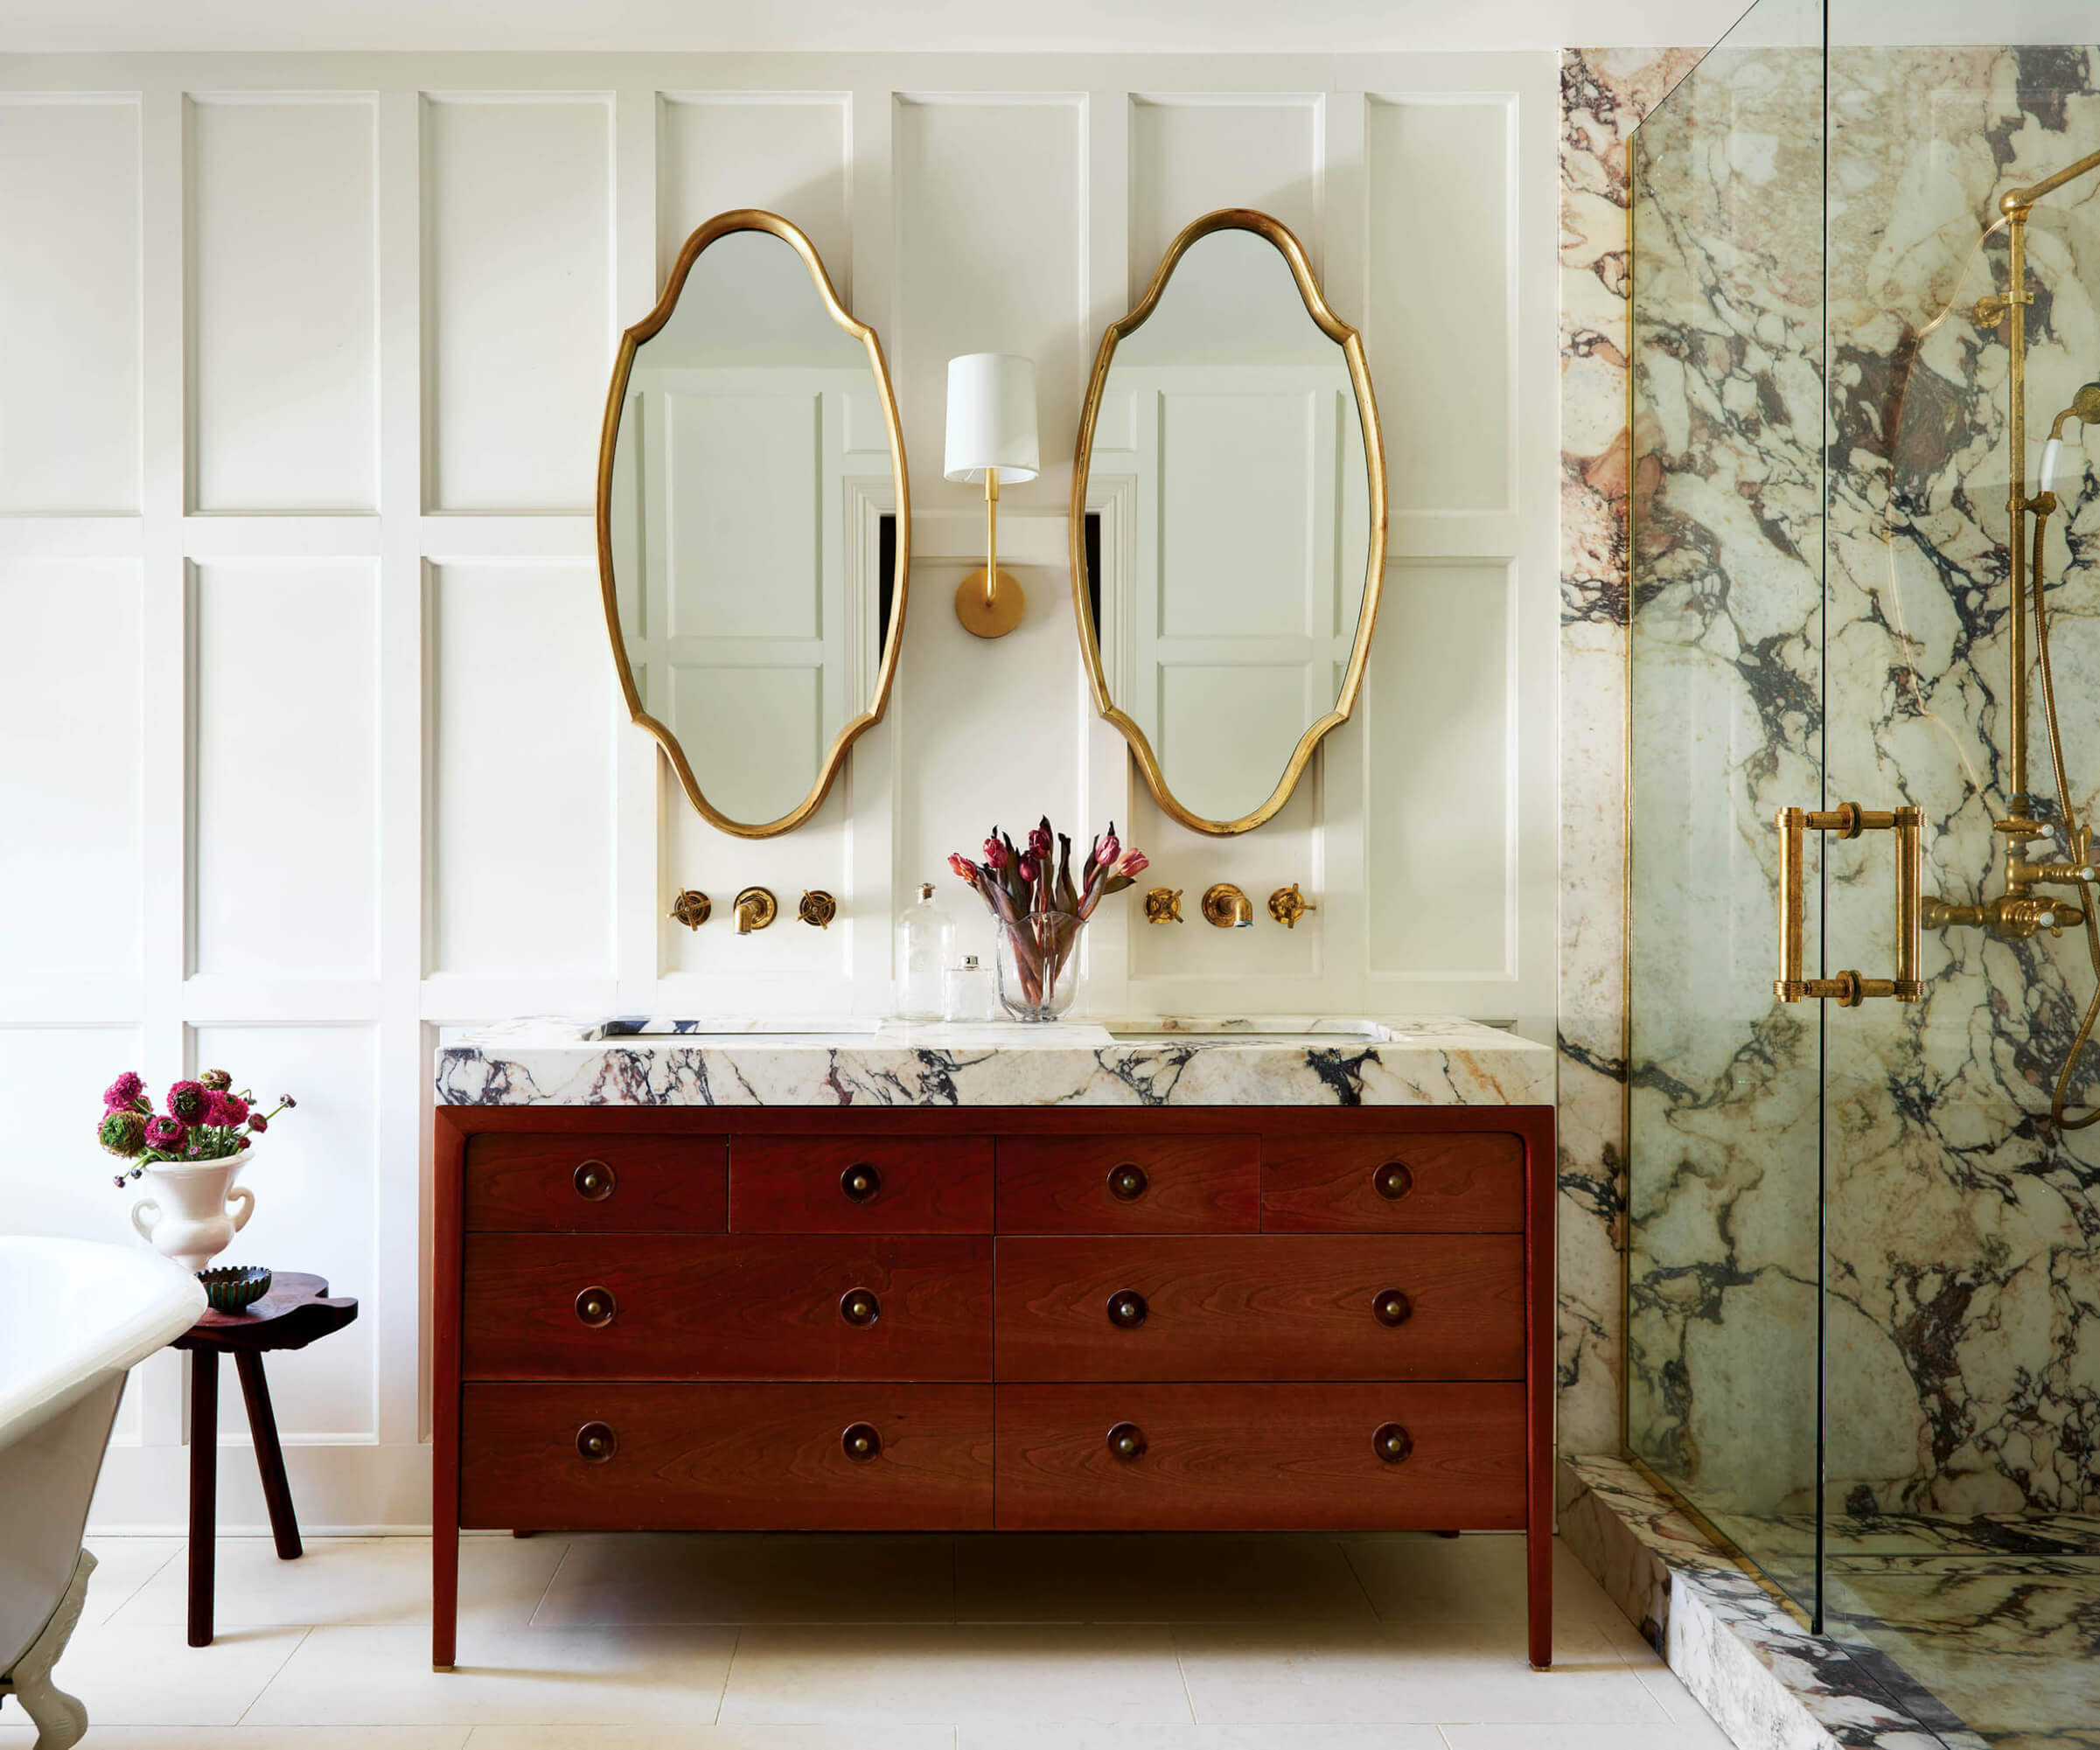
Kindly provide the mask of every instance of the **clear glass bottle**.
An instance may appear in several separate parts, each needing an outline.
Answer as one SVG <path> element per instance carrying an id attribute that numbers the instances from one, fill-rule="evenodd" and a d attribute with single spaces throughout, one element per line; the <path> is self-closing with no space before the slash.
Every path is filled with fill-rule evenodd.
<path id="1" fill-rule="evenodd" d="M 953 1023 L 980 1022 L 994 1020 L 993 972 L 974 954 L 964 954 L 957 965 L 948 967 L 944 976 L 943 1020 Z"/>
<path id="2" fill-rule="evenodd" d="M 921 882 L 916 899 L 899 914 L 895 931 L 895 1009 L 900 1019 L 933 1021 L 943 1017 L 943 973 L 950 960 L 953 931 L 952 921 L 931 882 Z"/>

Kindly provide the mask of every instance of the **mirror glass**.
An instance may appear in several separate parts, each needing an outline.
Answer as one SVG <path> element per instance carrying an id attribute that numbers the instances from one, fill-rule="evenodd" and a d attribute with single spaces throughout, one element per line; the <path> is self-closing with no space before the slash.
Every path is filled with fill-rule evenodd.
<path id="1" fill-rule="evenodd" d="M 1080 620 L 1102 713 L 1124 729 L 1160 805 L 1183 823 L 1210 833 L 1247 831 L 1283 805 L 1321 736 L 1352 708 L 1374 615 L 1385 535 L 1384 488 L 1376 415 L 1356 333 L 1328 311 L 1294 237 L 1266 215 L 1229 212 L 1196 221 L 1169 250 L 1144 303 L 1105 335 L 1083 423 L 1076 503 L 1101 514 L 1093 540 L 1075 531 L 1074 576 L 1087 579 Z"/>
<path id="2" fill-rule="evenodd" d="M 883 715 L 902 620 L 910 524 L 901 441 L 880 343 L 839 305 L 814 249 L 794 227 L 767 214 L 739 212 L 712 220 L 689 240 L 656 311 L 629 332 L 616 373 L 600 469 L 600 559 L 616 653 L 631 712 L 663 743 L 694 806 L 716 826 L 746 837 L 786 831 L 815 812 L 855 736 Z"/>

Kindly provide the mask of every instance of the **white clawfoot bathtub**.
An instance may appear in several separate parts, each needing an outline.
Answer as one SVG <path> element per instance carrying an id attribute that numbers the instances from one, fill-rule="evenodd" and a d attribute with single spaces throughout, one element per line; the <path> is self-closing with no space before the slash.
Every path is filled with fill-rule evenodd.
<path id="1" fill-rule="evenodd" d="M 0 1698 L 12 1694 L 39 1729 L 35 1750 L 67 1750 L 85 1734 L 87 1716 L 79 1701 L 55 1688 L 51 1673 L 79 1616 L 94 1559 L 80 1545 L 84 1524 L 129 1368 L 185 1332 L 206 1307 L 205 1293 L 195 1279 L 156 1255 L 131 1247 L 66 1239 L 0 1236 Z"/>

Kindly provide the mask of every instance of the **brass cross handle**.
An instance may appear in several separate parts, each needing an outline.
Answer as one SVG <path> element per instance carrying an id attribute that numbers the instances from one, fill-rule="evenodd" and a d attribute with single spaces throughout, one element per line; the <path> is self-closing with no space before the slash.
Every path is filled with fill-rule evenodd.
<path id="1" fill-rule="evenodd" d="M 1318 909 L 1315 904 L 1303 898 L 1297 883 L 1274 890 L 1268 898 L 1267 909 L 1271 917 L 1288 928 L 1294 929 L 1300 917 Z"/>
<path id="2" fill-rule="evenodd" d="M 1845 802 L 1834 810 L 1781 809 L 1776 818 L 1781 842 L 1778 877 L 1779 928 L 1779 976 L 1774 980 L 1774 994 L 1783 1002 L 1797 1002 L 1806 998 L 1833 999 L 1844 1007 L 1856 1007 L 1870 997 L 1919 1001 L 1924 990 L 1919 977 L 1922 881 L 1922 813 L 1915 806 L 1874 812 Z M 1896 839 L 1895 876 L 1896 968 L 1894 979 L 1869 979 L 1851 969 L 1830 978 L 1806 979 L 1803 976 L 1803 834 L 1811 830 L 1855 839 L 1866 831 L 1894 831 Z"/>

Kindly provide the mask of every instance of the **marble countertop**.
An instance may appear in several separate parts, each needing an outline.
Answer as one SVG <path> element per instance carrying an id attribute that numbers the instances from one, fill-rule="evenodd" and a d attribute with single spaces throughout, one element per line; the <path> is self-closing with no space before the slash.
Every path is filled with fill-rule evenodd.
<path id="1" fill-rule="evenodd" d="M 450 1105 L 889 1105 L 893 1106 L 1552 1105 L 1555 1054 L 1547 1047 L 1473 1021 L 1442 1016 L 1382 1020 L 1366 1032 L 1298 1017 L 1221 1024 L 1149 1018 L 1139 1037 L 1113 1022 L 954 1026 L 878 1022 L 842 1023 L 837 1031 L 762 1030 L 757 1022 L 713 1021 L 537 1019 L 441 1033 L 434 1074 L 437 1103 Z"/>

